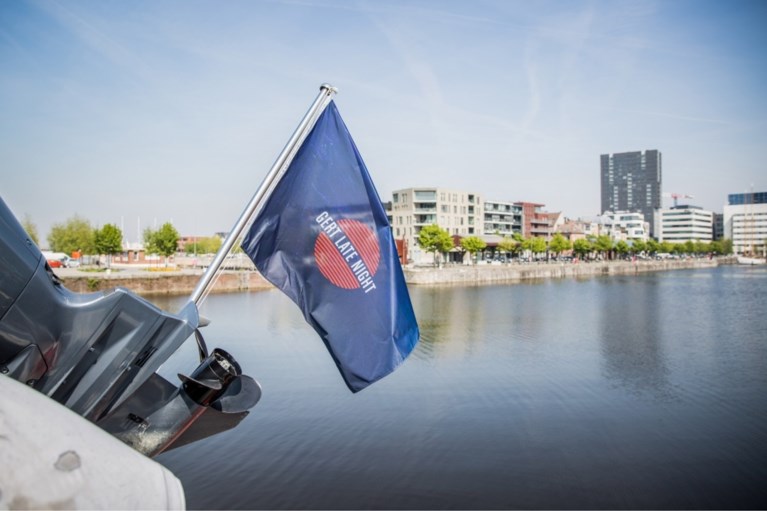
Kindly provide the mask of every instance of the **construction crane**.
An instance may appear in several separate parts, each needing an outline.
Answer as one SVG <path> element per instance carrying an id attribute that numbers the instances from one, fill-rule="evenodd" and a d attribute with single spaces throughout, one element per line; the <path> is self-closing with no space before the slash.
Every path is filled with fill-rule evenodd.
<path id="1" fill-rule="evenodd" d="M 686 194 L 674 193 L 662 193 L 663 197 L 669 197 L 673 199 L 675 209 L 678 205 L 678 199 L 681 198 L 694 198 L 694 196 Z"/>

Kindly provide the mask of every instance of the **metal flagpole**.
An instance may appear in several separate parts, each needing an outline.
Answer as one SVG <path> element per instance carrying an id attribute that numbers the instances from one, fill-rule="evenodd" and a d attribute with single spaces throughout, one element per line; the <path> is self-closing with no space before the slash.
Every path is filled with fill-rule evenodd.
<path id="1" fill-rule="evenodd" d="M 201 278 L 191 295 L 189 301 L 198 305 L 207 293 L 214 279 L 224 260 L 247 225 L 259 208 L 267 195 L 283 175 L 303 140 L 311 129 L 319 116 L 337 91 L 337 89 L 328 84 L 322 84 L 318 95 L 259 187 L 221 246 L 215 257 Z"/>

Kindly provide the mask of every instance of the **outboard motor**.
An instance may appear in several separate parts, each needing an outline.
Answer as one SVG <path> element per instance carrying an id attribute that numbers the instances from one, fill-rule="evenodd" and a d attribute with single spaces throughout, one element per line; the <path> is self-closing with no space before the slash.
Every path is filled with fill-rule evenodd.
<path id="1" fill-rule="evenodd" d="M 145 454 L 152 456 L 169 449 L 233 428 L 245 417 L 261 397 L 258 382 L 242 373 L 239 365 L 231 355 L 217 348 L 209 355 L 199 330 L 200 320 L 196 305 L 190 301 L 177 315 L 166 312 L 124 288 L 85 294 L 75 293 L 65 288 L 4 202 L 0 199 L 0 373 L 24 383 L 64 405 Z M 173 384 L 155 372 L 193 334 L 197 340 L 202 362 L 189 376 L 179 375 L 180 384 Z"/>

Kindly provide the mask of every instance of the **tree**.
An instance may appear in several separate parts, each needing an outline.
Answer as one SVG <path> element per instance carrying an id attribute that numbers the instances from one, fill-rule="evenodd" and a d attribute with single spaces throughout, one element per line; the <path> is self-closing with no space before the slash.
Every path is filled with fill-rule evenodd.
<path id="1" fill-rule="evenodd" d="M 89 222 L 76 215 L 62 224 L 54 224 L 47 238 L 50 249 L 55 252 L 62 252 L 66 254 L 71 254 L 72 252 L 79 251 L 85 254 L 93 254 L 95 250 L 93 237 L 94 231 Z"/>
<path id="2" fill-rule="evenodd" d="M 107 255 L 107 267 L 111 266 L 112 255 L 121 253 L 123 249 L 122 244 L 123 233 L 116 225 L 110 224 L 105 224 L 102 228 L 94 230 L 94 246 L 97 253 Z"/>
<path id="3" fill-rule="evenodd" d="M 474 236 L 470 236 L 461 239 L 461 247 L 470 253 L 472 260 L 474 259 L 474 254 L 485 249 L 488 243 L 478 237 Z"/>
<path id="4" fill-rule="evenodd" d="M 167 222 L 155 231 L 147 228 L 144 232 L 144 239 L 146 250 L 150 253 L 161 255 L 165 257 L 165 264 L 167 267 L 167 259 L 176 252 L 180 235 L 171 223 Z"/>
<path id="5" fill-rule="evenodd" d="M 573 249 L 576 254 L 581 258 L 583 258 L 593 250 L 592 243 L 588 239 L 582 238 L 574 241 L 573 244 Z"/>
<path id="6" fill-rule="evenodd" d="M 21 221 L 22 226 L 25 230 L 29 237 L 35 244 L 39 246 L 39 237 L 36 225 L 32 222 L 30 214 L 26 214 L 22 222 Z"/>
<path id="7" fill-rule="evenodd" d="M 185 250 L 187 254 L 213 254 L 217 253 L 222 244 L 221 238 L 217 236 L 196 238 L 191 242 L 190 242 L 185 245 Z"/>
<path id="8" fill-rule="evenodd" d="M 608 257 L 609 252 L 613 249 L 613 240 L 607 235 L 599 235 L 596 239 L 594 245 L 594 249 L 605 257 Z"/>
<path id="9" fill-rule="evenodd" d="M 614 250 L 621 256 L 623 256 L 628 253 L 630 249 L 627 243 L 623 240 L 619 240 L 615 245 Z"/>
<path id="10" fill-rule="evenodd" d="M 556 233 L 553 237 L 549 244 L 549 250 L 554 253 L 555 256 L 558 256 L 561 252 L 572 249 L 572 245 L 571 241 L 566 238 L 560 233 Z"/>
<path id="11" fill-rule="evenodd" d="M 694 252 L 699 255 L 705 254 L 709 252 L 710 252 L 710 244 L 700 240 L 696 240 L 694 243 Z"/>
<path id="12" fill-rule="evenodd" d="M 498 249 L 505 253 L 514 253 L 518 250 L 519 246 L 519 242 L 516 241 L 512 238 L 507 237 L 503 237 L 501 241 L 498 244 Z"/>
<path id="13" fill-rule="evenodd" d="M 632 239 L 632 244 L 631 249 L 634 254 L 638 254 L 645 251 L 647 249 L 647 245 L 645 241 L 641 239 L 634 239 L 633 241 Z"/>
<path id="14" fill-rule="evenodd" d="M 646 249 L 649 254 L 653 254 L 657 253 L 660 249 L 660 244 L 654 239 L 650 238 L 647 242 L 646 245 Z"/>
<path id="15" fill-rule="evenodd" d="M 525 239 L 522 244 L 523 250 L 529 250 L 533 255 L 545 252 L 547 248 L 545 239 L 540 237 L 531 237 Z"/>
<path id="16" fill-rule="evenodd" d="M 452 249 L 454 245 L 451 237 L 447 231 L 441 228 L 436 224 L 432 224 L 423 227 L 419 232 L 418 241 L 419 246 L 428 252 L 433 252 L 435 261 L 438 266 L 437 253 L 447 252 Z"/>

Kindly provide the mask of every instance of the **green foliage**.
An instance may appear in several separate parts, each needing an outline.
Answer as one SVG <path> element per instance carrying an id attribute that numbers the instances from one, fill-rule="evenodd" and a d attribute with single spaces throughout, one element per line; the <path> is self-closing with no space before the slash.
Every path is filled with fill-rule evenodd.
<path id="1" fill-rule="evenodd" d="M 556 233 L 553 237 L 549 243 L 549 250 L 557 255 L 564 251 L 572 249 L 572 243 L 560 233 Z"/>
<path id="2" fill-rule="evenodd" d="M 165 222 L 159 229 L 155 231 L 148 228 L 144 232 L 144 241 L 147 252 L 164 256 L 167 264 L 167 258 L 176 252 L 180 237 L 178 232 L 171 223 Z"/>
<path id="3" fill-rule="evenodd" d="M 94 232 L 94 246 L 97 254 L 112 255 L 120 253 L 123 251 L 122 242 L 123 235 L 121 230 L 114 224 L 106 224 L 100 229 L 96 229 Z"/>
<path id="4" fill-rule="evenodd" d="M 435 224 L 431 224 L 422 228 L 419 233 L 418 242 L 421 247 L 428 252 L 446 252 L 452 249 L 454 245 L 452 238 L 447 231 Z"/>
<path id="5" fill-rule="evenodd" d="M 213 254 L 217 253 L 222 244 L 221 238 L 217 236 L 213 236 L 211 237 L 201 238 L 193 242 L 186 245 L 186 253 L 205 254 Z"/>
<path id="6" fill-rule="evenodd" d="M 453 240 L 447 231 L 441 228 L 436 224 L 430 224 L 432 225 L 425 226 L 420 230 L 418 240 L 419 246 L 428 252 L 433 252 L 436 261 L 437 253 L 446 253 L 454 247 Z"/>
<path id="7" fill-rule="evenodd" d="M 474 236 L 470 236 L 461 239 L 461 247 L 465 250 L 469 252 L 472 256 L 476 253 L 486 248 L 487 244 L 485 241 L 478 237 Z"/>
<path id="8" fill-rule="evenodd" d="M 584 258 L 588 254 L 593 251 L 592 243 L 587 239 L 584 238 L 573 241 L 573 250 L 579 257 Z"/>
<path id="9" fill-rule="evenodd" d="M 29 237 L 35 244 L 39 246 L 39 237 L 36 225 L 32 222 L 30 214 L 26 214 L 21 224 L 24 229 Z"/>
<path id="10" fill-rule="evenodd" d="M 519 242 L 512 238 L 507 237 L 503 237 L 501 241 L 498 244 L 498 249 L 505 253 L 510 253 L 514 254 L 518 252 L 521 247 Z"/>
<path id="11" fill-rule="evenodd" d="M 626 241 L 622 240 L 620 240 L 615 244 L 614 248 L 617 253 L 623 255 L 628 253 L 629 251 L 629 247 Z"/>
<path id="12" fill-rule="evenodd" d="M 632 240 L 631 251 L 635 254 L 637 254 L 643 252 L 647 249 L 647 244 L 644 240 L 640 239 L 634 239 L 636 240 Z"/>
<path id="13" fill-rule="evenodd" d="M 599 235 L 596 239 L 593 246 L 595 250 L 603 255 L 605 255 L 613 249 L 613 240 L 607 235 Z"/>
<path id="14" fill-rule="evenodd" d="M 529 251 L 534 254 L 542 253 L 546 251 L 547 247 L 545 239 L 540 237 L 532 237 L 524 239 L 522 243 L 522 248 Z"/>
<path id="15" fill-rule="evenodd" d="M 654 254 L 660 251 L 660 244 L 656 240 L 651 238 L 647 241 L 646 246 L 646 251 L 650 254 Z"/>
<path id="16" fill-rule="evenodd" d="M 54 224 L 47 239 L 50 249 L 55 252 L 62 252 L 66 254 L 71 254 L 72 252 L 79 251 L 84 254 L 92 254 L 95 252 L 94 239 L 94 231 L 89 222 L 76 215 L 62 224 Z"/>

